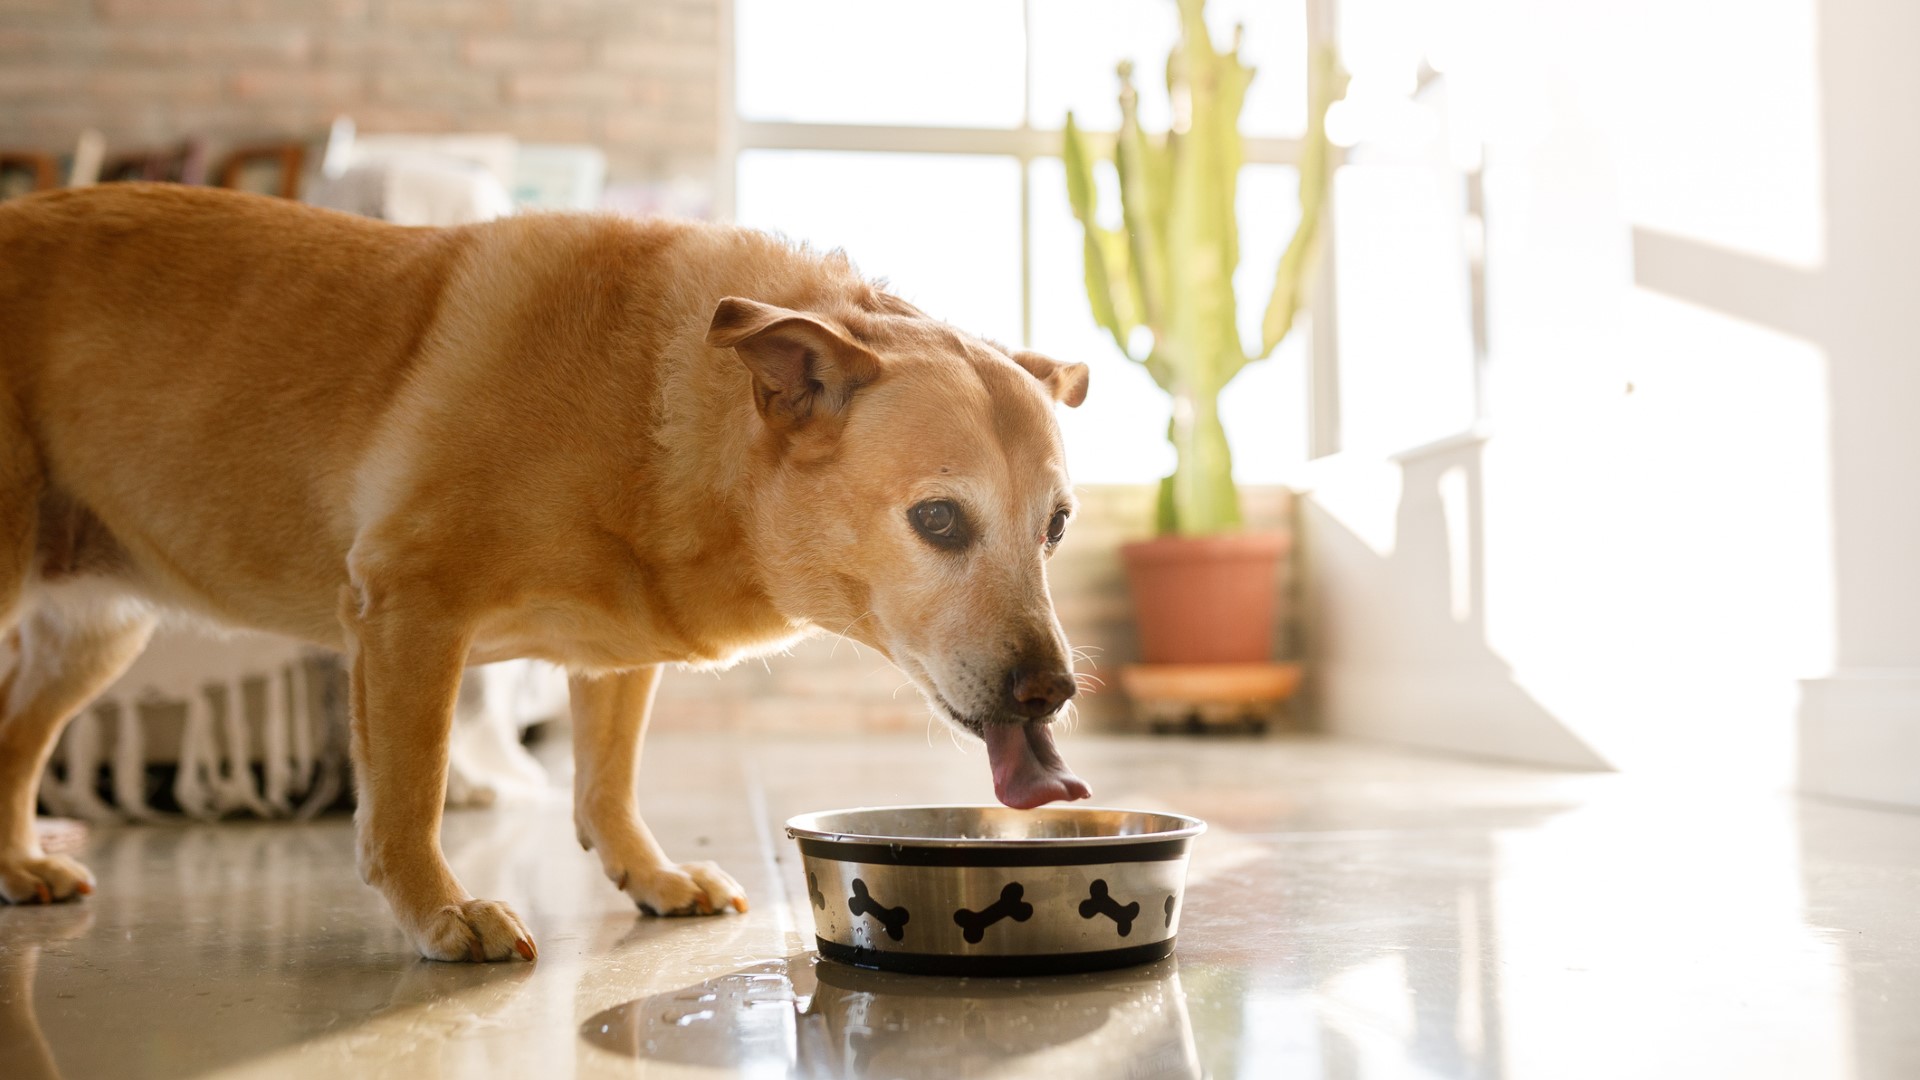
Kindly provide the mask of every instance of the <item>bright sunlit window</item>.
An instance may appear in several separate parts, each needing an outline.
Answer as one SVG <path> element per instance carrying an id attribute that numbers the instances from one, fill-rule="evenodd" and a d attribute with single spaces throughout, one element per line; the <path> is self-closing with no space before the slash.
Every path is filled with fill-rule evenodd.
<path id="1" fill-rule="evenodd" d="M 1110 132 L 1118 126 L 1116 65 L 1134 62 L 1143 127 L 1164 131 L 1172 112 L 1162 71 L 1179 33 L 1174 0 L 735 0 L 735 220 L 827 248 L 843 247 L 860 267 L 927 311 L 970 331 L 1091 365 L 1093 389 L 1085 406 L 1061 412 L 1073 476 L 1082 484 L 1154 481 L 1171 468 L 1167 398 L 1095 323 L 1084 292 L 1080 229 L 1068 207 L 1058 134 L 1069 110 L 1087 131 Z M 1267 361 L 1249 366 L 1225 391 L 1221 404 L 1240 482 L 1278 482 L 1310 456 L 1344 446 L 1395 450 L 1471 426 L 1475 408 L 1459 176 L 1398 163 L 1339 177 L 1327 288 L 1338 290 L 1339 347 L 1353 370 L 1314 355 L 1310 318 Z M 1235 281 L 1243 338 L 1255 343 L 1279 256 L 1298 218 L 1296 156 L 1306 117 L 1307 0 L 1210 0 L 1207 18 L 1220 45 L 1240 28 L 1242 56 L 1258 69 L 1242 117 L 1248 160 L 1240 181 L 1241 265 Z M 1337 429 L 1309 439 L 1314 393 L 1324 394 Z M 1391 9 L 1359 3 L 1341 27 L 1398 18 Z M 1109 166 L 1098 179 L 1103 212 L 1117 220 L 1118 186 Z M 1335 270 L 1351 248 L 1356 265 Z"/>

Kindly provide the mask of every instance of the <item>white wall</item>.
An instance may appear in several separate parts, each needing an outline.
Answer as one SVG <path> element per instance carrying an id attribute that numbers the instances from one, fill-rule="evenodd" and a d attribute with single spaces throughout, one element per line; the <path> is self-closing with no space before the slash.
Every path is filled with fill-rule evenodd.
<path id="1" fill-rule="evenodd" d="M 1482 46 L 1452 68 L 1456 99 L 1475 109 L 1486 136 L 1491 374 L 1487 434 L 1392 458 L 1354 453 L 1316 469 L 1302 512 L 1318 708 L 1327 726 L 1350 733 L 1542 763 L 1679 774 L 1737 785 L 1787 786 L 1920 804 L 1920 678 L 1920 428 L 1902 415 L 1920 405 L 1914 326 L 1920 243 L 1912 199 L 1920 187 L 1920 82 L 1906 53 L 1920 35 L 1920 9 L 1898 0 L 1590 0 L 1544 5 L 1511 1 L 1476 6 L 1484 21 L 1455 34 Z"/>
<path id="2" fill-rule="evenodd" d="M 1824 0 L 1820 29 L 1829 239 L 1821 328 L 1831 359 L 1833 491 L 1838 623 L 1836 666 L 1826 677 L 1807 684 L 1801 727 L 1801 780 L 1810 791 L 1920 806 L 1920 421 L 1920 330 L 1916 300 L 1920 298 L 1920 132 L 1920 74 L 1911 51 L 1920 38 L 1920 6 L 1900 0 Z"/>

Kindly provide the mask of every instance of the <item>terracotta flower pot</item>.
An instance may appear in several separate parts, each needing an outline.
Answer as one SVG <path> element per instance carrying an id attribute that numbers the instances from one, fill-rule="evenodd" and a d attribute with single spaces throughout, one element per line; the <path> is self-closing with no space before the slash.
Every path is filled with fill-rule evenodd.
<path id="1" fill-rule="evenodd" d="M 1272 659 L 1277 566 L 1290 545 L 1290 534 L 1282 532 L 1245 532 L 1207 537 L 1165 537 L 1123 545 L 1122 550 L 1146 664 L 1260 663 Z"/>

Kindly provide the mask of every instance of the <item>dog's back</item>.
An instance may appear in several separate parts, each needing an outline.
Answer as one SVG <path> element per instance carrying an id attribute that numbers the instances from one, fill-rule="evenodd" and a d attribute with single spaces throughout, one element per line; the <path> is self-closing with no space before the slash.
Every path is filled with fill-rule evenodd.
<path id="1" fill-rule="evenodd" d="M 704 324 L 716 297 L 739 292 L 824 310 L 870 308 L 880 296 L 843 258 L 807 253 L 768 235 L 720 226 L 582 215 L 538 215 L 452 229 L 404 228 L 277 199 L 171 185 L 121 184 L 37 195 L 0 205 L 0 409 L 1 515 L 49 509 L 78 523 L 69 533 L 92 546 L 65 554 L 113 566 L 165 602 L 202 610 L 216 619 L 333 644 L 338 634 L 336 603 L 350 545 L 402 471 L 432 473 L 453 491 L 491 490 L 474 519 L 498 522 L 504 509 L 529 517 L 528 533 L 578 524 L 555 516 L 604 500 L 602 491 L 566 490 L 558 476 L 594 483 L 668 470 L 677 478 L 650 485 L 675 498 L 702 485 L 701 460 L 648 461 L 663 400 L 723 441 L 744 436 L 703 402 L 729 414 L 749 399 L 744 368 L 705 363 Z M 702 444 L 699 457 L 737 459 L 739 447 Z"/>

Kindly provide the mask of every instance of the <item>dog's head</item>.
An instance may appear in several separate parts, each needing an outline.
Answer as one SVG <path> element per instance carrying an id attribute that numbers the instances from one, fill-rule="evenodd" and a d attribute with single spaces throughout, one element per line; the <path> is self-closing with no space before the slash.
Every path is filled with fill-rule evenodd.
<path id="1" fill-rule="evenodd" d="M 1076 510 L 1053 406 L 1079 406 L 1087 391 L 1088 369 L 1028 352 L 1010 353 L 929 318 L 881 293 L 879 309 L 828 315 L 731 298 L 719 302 L 706 337 L 710 346 L 733 349 L 751 374 L 754 399 L 764 429 L 755 440 L 755 545 L 769 588 L 782 612 L 875 647 L 911 678 L 940 717 L 985 740 L 1000 800 L 1022 808 L 1090 794 L 1058 757 L 1049 726 L 1075 694 L 1072 658 L 1048 593 L 1046 567 Z"/>

